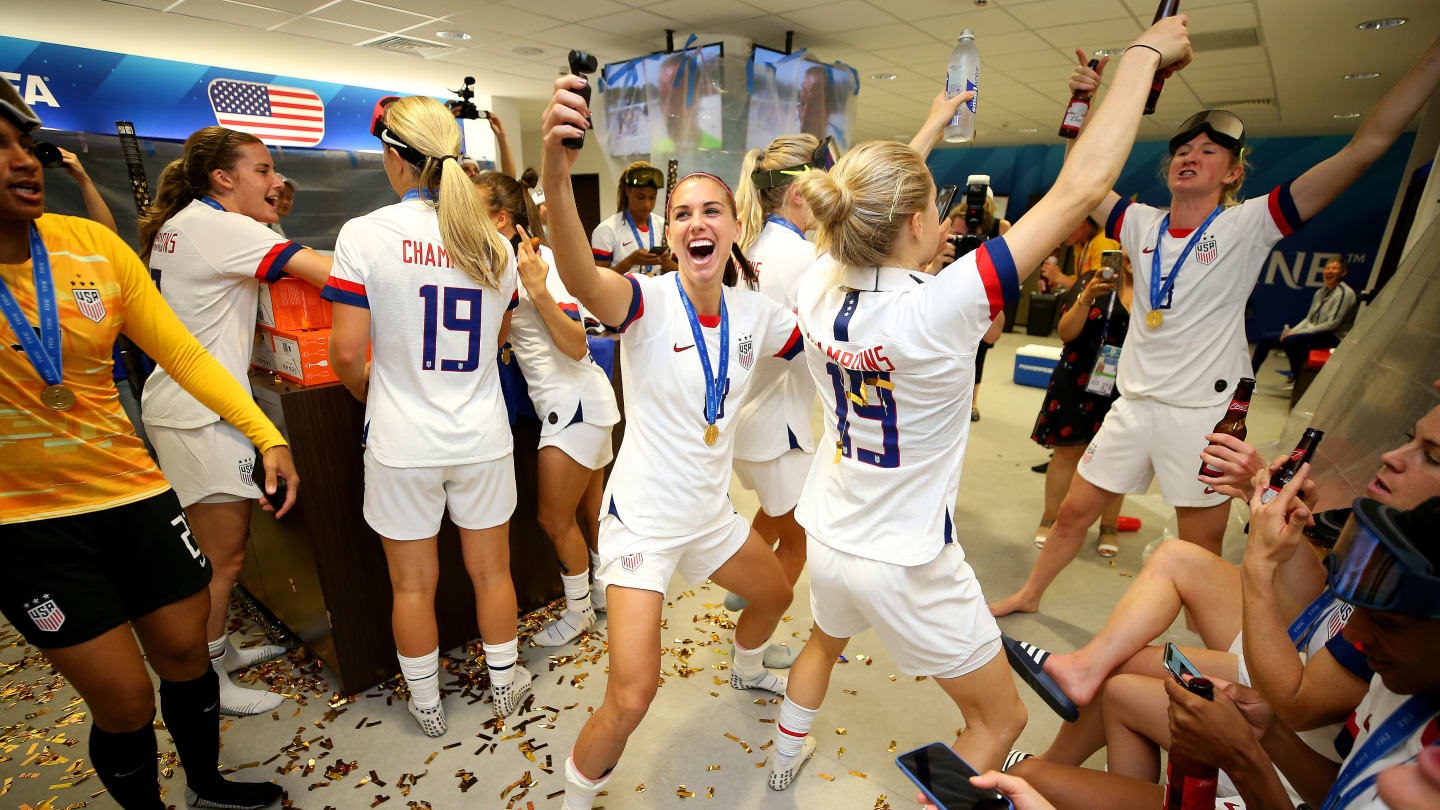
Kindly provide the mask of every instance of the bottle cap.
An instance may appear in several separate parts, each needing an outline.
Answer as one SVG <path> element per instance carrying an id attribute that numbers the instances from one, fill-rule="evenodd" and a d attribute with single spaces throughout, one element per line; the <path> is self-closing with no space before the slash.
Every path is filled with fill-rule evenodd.
<path id="1" fill-rule="evenodd" d="M 972 30 L 968 28 L 964 28 L 959 35 L 958 39 L 962 40 L 967 39 L 974 39 L 974 34 Z"/>

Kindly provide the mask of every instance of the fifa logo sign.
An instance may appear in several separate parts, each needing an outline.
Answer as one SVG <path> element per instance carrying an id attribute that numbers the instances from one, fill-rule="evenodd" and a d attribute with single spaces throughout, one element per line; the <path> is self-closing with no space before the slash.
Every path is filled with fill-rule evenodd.
<path id="1" fill-rule="evenodd" d="M 58 109 L 61 105 L 48 87 L 43 77 L 35 74 L 23 74 L 0 71 L 0 79 L 10 83 L 22 97 L 25 103 L 33 108 L 37 105 L 42 104 Z"/>

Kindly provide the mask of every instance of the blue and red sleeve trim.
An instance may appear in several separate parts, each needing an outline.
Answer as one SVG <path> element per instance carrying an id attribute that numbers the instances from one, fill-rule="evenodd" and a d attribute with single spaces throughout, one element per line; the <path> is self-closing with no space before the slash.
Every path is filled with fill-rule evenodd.
<path id="1" fill-rule="evenodd" d="M 1268 196 L 1268 206 L 1271 217 L 1283 236 L 1287 236 L 1304 224 L 1303 220 L 1296 207 L 1291 190 L 1292 181 L 1288 181 L 1276 187 Z"/>
<path id="2" fill-rule="evenodd" d="M 557 304 L 563 313 L 573 320 L 580 321 L 582 320 L 578 304 L 562 303 Z"/>
<path id="3" fill-rule="evenodd" d="M 363 284 L 342 279 L 331 276 L 321 292 L 322 299 L 347 305 L 369 309 L 368 298 Z"/>
<path id="4" fill-rule="evenodd" d="M 637 279 L 631 274 L 626 274 L 622 277 L 630 283 L 632 296 L 629 310 L 624 320 L 619 325 L 606 325 L 613 331 L 619 333 L 625 332 L 631 324 L 644 315 L 644 301 L 641 287 Z"/>
<path id="5" fill-rule="evenodd" d="M 519 302 L 518 289 L 512 293 L 512 297 L 509 302 L 506 308 L 507 311 L 513 310 L 517 307 Z"/>
<path id="6" fill-rule="evenodd" d="M 793 329 L 786 345 L 774 356 L 786 360 L 791 360 L 800 354 L 803 348 L 803 342 L 800 330 L 797 324 Z"/>
<path id="7" fill-rule="evenodd" d="M 1374 674 L 1363 653 L 1356 648 L 1354 644 L 1337 634 L 1325 643 L 1325 647 L 1342 667 L 1357 678 L 1368 683 Z"/>
<path id="8" fill-rule="evenodd" d="M 596 262 L 611 262 L 613 256 L 613 252 L 592 248 L 592 253 L 593 257 Z"/>
<path id="9" fill-rule="evenodd" d="M 284 275 L 283 269 L 290 259 L 304 247 L 291 241 L 276 243 L 265 255 L 258 264 L 255 275 L 258 279 L 272 283 Z"/>
<path id="10" fill-rule="evenodd" d="M 1007 305 L 1018 301 L 1019 293 L 1019 279 L 1013 258 L 1003 237 L 987 240 L 977 252 L 977 265 L 988 297 L 991 319 L 995 318 Z"/>
<path id="11" fill-rule="evenodd" d="M 1122 197 L 1112 208 L 1105 226 L 1106 236 L 1111 239 L 1119 241 L 1125 212 L 1134 201 Z"/>

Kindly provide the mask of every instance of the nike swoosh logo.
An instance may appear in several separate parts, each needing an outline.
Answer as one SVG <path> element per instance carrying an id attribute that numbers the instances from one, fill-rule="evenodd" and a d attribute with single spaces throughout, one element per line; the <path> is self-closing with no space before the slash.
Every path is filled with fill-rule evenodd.
<path id="1" fill-rule="evenodd" d="M 678 353 L 689 349 L 694 347 L 694 343 L 683 347 L 677 344 L 674 344 L 673 351 Z"/>
<path id="2" fill-rule="evenodd" d="M 1144 248 L 1143 250 L 1142 248 L 1142 253 L 1146 254 L 1153 253 L 1155 249 L 1151 248 Z"/>

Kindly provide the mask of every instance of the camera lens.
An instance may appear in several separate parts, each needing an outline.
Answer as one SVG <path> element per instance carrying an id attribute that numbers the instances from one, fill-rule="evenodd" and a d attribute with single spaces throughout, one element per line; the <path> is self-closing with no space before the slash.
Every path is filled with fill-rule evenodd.
<path id="1" fill-rule="evenodd" d="M 63 162 L 63 157 L 58 147 L 49 143 L 37 143 L 34 148 L 33 153 L 37 160 L 45 167 L 55 167 L 60 166 Z"/>

